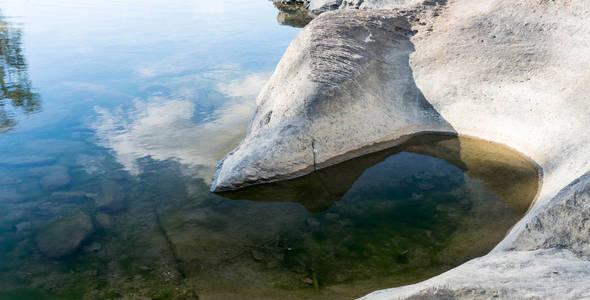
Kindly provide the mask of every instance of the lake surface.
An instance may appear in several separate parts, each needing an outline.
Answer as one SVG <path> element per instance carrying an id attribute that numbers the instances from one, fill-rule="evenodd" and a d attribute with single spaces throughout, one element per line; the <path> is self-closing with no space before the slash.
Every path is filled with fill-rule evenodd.
<path id="1" fill-rule="evenodd" d="M 417 136 L 401 146 L 340 164 L 299 179 L 216 195 L 208 192 L 215 163 L 242 140 L 255 107 L 255 98 L 299 29 L 310 19 L 298 9 L 282 8 L 280 12 L 269 1 L 112 1 L 0 1 L 0 249 L 0 299 L 351 299 L 375 290 L 421 281 L 490 251 L 525 213 L 538 190 L 537 168 L 522 156 L 498 145 L 469 138 L 446 136 Z"/>

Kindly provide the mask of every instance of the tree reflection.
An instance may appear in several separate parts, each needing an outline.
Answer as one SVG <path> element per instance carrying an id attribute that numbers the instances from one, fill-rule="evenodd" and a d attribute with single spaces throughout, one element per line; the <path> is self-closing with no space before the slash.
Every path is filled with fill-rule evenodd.
<path id="1" fill-rule="evenodd" d="M 40 109 L 40 98 L 38 94 L 34 92 L 31 82 L 28 77 L 27 66 L 26 62 L 22 49 L 22 29 L 13 27 L 0 13 L 0 134 L 9 131 L 17 125 L 16 115 L 19 111 L 25 114 L 37 113 Z"/>

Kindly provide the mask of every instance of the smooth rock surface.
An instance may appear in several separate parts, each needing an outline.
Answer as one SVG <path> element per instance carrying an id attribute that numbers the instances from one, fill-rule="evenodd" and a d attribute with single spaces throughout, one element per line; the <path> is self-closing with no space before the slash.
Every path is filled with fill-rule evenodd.
<path id="1" fill-rule="evenodd" d="M 359 5 L 343 7 L 344 1 L 338 8 L 368 8 L 364 10 L 349 9 L 323 13 L 302 30 L 289 47 L 270 80 L 258 97 L 256 112 L 246 139 L 220 163 L 211 190 L 218 191 L 296 177 L 345 160 L 402 143 L 411 135 L 434 132 L 473 136 L 510 146 L 538 164 L 543 180 L 534 205 L 523 219 L 491 253 L 422 283 L 374 293 L 367 299 L 464 298 L 512 298 L 516 299 L 579 298 L 590 297 L 589 224 L 590 207 L 588 194 L 590 165 L 590 74 L 590 9 L 584 0 L 509 0 L 392 1 L 358 1 Z M 312 0 L 311 8 L 327 2 Z"/>

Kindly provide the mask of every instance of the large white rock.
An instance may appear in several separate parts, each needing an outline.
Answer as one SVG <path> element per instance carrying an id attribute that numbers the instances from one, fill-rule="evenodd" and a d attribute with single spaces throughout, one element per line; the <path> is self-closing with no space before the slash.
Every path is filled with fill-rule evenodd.
<path id="1" fill-rule="evenodd" d="M 332 10 L 343 9 L 372 9 L 395 8 L 406 6 L 414 5 L 423 2 L 423 0 L 310 0 L 308 5 L 308 9 L 312 12 L 318 14 L 328 11 Z"/>
<path id="2" fill-rule="evenodd" d="M 344 10 L 324 13 L 309 24 L 293 41 L 269 82 L 258 97 L 257 108 L 248 135 L 242 143 L 220 163 L 212 189 L 216 191 L 296 177 L 347 159 L 401 143 L 410 136 L 426 132 L 443 132 L 474 136 L 507 145 L 526 155 L 539 165 L 543 181 L 534 205 L 525 217 L 491 253 L 441 275 L 416 285 L 377 292 L 366 297 L 378 299 L 445 297 L 474 298 L 569 298 L 590 297 L 590 240 L 590 179 L 584 175 L 590 170 L 590 9 L 585 0 L 523 0 L 355 1 L 344 0 L 338 8 L 389 8 L 380 10 Z M 323 0 L 311 0 L 310 8 L 321 4 Z"/>

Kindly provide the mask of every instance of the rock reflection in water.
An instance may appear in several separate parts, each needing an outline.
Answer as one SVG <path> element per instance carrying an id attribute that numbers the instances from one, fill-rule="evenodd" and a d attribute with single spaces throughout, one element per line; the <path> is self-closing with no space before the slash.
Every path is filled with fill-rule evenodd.
<path id="1" fill-rule="evenodd" d="M 470 138 L 460 138 L 441 135 L 428 135 L 414 137 L 402 145 L 341 163 L 331 167 L 319 170 L 307 176 L 292 180 L 257 186 L 237 191 L 221 193 L 224 197 L 235 199 L 246 199 L 256 201 L 298 202 L 311 212 L 320 212 L 327 209 L 336 201 L 340 200 L 367 169 L 385 160 L 390 156 L 403 152 L 422 154 L 444 160 L 462 170 L 471 178 L 478 181 L 509 205 L 518 214 L 524 214 L 535 196 L 538 188 L 538 178 L 537 169 L 530 161 L 511 150 L 493 143 Z"/>
<path id="2" fill-rule="evenodd" d="M 97 176 L 72 167 L 72 190 L 41 193 L 30 200 L 17 202 L 0 201 L 3 211 L 1 229 L 0 298 L 14 299 L 50 299 L 56 295 L 61 299 L 115 299 L 136 296 L 166 299 L 241 299 L 351 299 L 377 289 L 415 282 L 433 276 L 489 251 L 524 213 L 534 197 L 539 185 L 536 167 L 514 152 L 497 145 L 477 140 L 444 136 L 423 136 L 412 139 L 403 145 L 346 162 L 291 181 L 253 187 L 240 191 L 219 195 L 208 193 L 208 186 L 203 180 L 184 175 L 183 166 L 174 160 L 139 159 L 143 172 L 135 177 L 115 166 L 114 158 L 105 159 L 104 164 L 113 166 Z M 76 244 L 66 249 L 55 245 L 60 230 L 76 237 Z M 76 231 L 70 224 L 87 224 Z M 24 214 L 35 215 L 34 219 L 27 219 Z M 17 173 L 21 167 L 9 166 Z"/>
<path id="3" fill-rule="evenodd" d="M 303 289 L 318 285 L 322 291 L 317 297 L 333 298 L 359 296 L 374 289 L 410 283 L 431 277 L 489 251 L 526 212 L 537 192 L 539 179 L 536 167 L 524 157 L 499 145 L 474 139 L 432 135 L 414 137 L 403 145 L 342 163 L 316 172 L 308 176 L 285 182 L 256 186 L 239 191 L 222 193 L 226 198 L 276 202 L 275 209 L 246 202 L 237 210 L 229 209 L 226 213 L 235 217 L 226 220 L 225 234 L 237 238 L 258 237 L 258 242 L 238 247 L 250 255 L 253 260 L 268 268 L 275 285 L 285 289 Z M 280 210 L 277 203 L 293 202 L 303 205 L 308 213 L 284 205 Z M 277 270 L 290 273 L 299 281 L 279 276 Z M 259 232 L 245 233 L 248 227 L 259 227 Z M 257 286 L 253 281 L 247 287 Z"/>
<path id="4" fill-rule="evenodd" d="M 292 4 L 284 4 L 280 2 L 272 2 L 279 11 L 277 17 L 277 21 L 281 24 L 301 28 L 306 26 L 314 17 L 306 8 L 303 4 L 296 3 Z"/>

